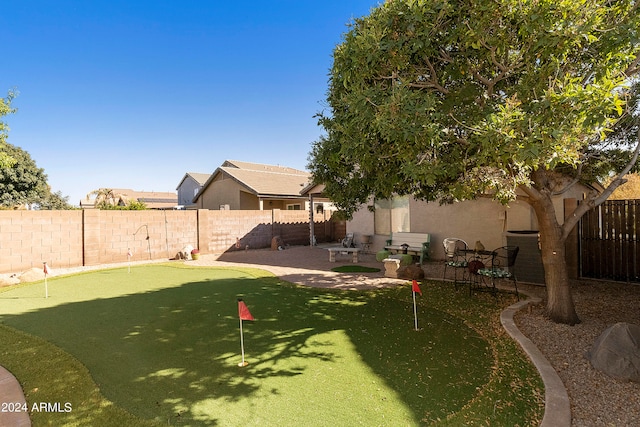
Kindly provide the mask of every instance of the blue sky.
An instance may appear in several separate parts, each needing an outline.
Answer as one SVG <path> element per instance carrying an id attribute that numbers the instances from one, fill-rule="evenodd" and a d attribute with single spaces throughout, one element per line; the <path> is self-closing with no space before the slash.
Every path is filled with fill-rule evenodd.
<path id="1" fill-rule="evenodd" d="M 311 143 L 323 135 L 313 115 L 323 110 L 332 53 L 352 18 L 367 15 L 379 0 L 276 0 L 266 1 L 186 0 L 3 0 L 0 15 L 1 64 L 0 69 L 0 97 L 13 88 L 19 93 L 13 104 L 19 112 L 4 118 L 10 128 L 8 142 L 29 152 L 40 168 L 44 168 L 53 191 L 62 191 L 74 205 L 90 191 L 102 187 L 127 188 L 148 191 L 173 191 L 186 172 L 212 173 L 225 159 L 284 165 L 305 170 Z"/>

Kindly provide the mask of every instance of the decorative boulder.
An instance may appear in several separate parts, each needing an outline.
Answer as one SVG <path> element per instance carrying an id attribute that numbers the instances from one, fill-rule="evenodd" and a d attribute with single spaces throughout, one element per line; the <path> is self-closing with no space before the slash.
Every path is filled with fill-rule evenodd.
<path id="1" fill-rule="evenodd" d="M 271 245 L 271 250 L 275 251 L 276 250 L 282 250 L 286 247 L 285 246 L 283 239 L 279 236 L 275 236 L 272 238 Z"/>
<path id="2" fill-rule="evenodd" d="M 20 280 L 18 276 L 14 274 L 12 275 L 0 275 L 0 287 L 6 286 L 10 286 L 15 285 L 20 283 Z"/>
<path id="3" fill-rule="evenodd" d="M 190 260 L 191 258 L 191 251 L 195 248 L 191 245 L 187 245 L 182 248 L 182 249 L 178 255 L 178 258 L 181 259 L 186 260 Z"/>
<path id="4" fill-rule="evenodd" d="M 640 326 L 626 323 L 617 323 L 604 331 L 594 343 L 590 351 L 587 352 L 587 357 L 594 368 L 603 372 L 612 377 L 622 380 L 628 380 L 636 382 L 640 382 Z"/>
<path id="5" fill-rule="evenodd" d="M 424 279 L 425 275 L 423 269 L 419 265 L 415 264 L 409 265 L 400 267 L 397 272 L 397 277 L 402 279 L 413 280 L 419 280 Z"/>

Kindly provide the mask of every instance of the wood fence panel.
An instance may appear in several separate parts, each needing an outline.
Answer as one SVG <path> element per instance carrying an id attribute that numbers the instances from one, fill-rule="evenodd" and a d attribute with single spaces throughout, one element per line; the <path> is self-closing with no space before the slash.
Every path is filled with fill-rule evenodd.
<path id="1" fill-rule="evenodd" d="M 633 282 L 640 282 L 640 244 L 638 230 L 640 226 L 640 200 L 613 200 L 606 202 L 590 211 L 582 218 L 579 228 L 580 232 L 581 277 Z"/>

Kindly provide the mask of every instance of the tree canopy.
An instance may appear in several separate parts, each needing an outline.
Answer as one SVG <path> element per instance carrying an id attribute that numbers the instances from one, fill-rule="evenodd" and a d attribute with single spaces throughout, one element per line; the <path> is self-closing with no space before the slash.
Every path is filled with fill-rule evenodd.
<path id="1" fill-rule="evenodd" d="M 478 2 L 462 1 L 391 1 L 373 10 L 370 16 L 356 20 L 335 51 L 328 96 L 329 112 L 320 114 L 320 122 L 328 134 L 313 146 L 310 166 L 316 179 L 325 183 L 343 209 L 351 211 L 373 194 L 384 198 L 394 193 L 412 194 L 425 199 L 462 200 L 490 191 L 501 201 L 513 200 L 517 186 L 531 184 L 531 172 L 539 168 L 552 169 L 562 164 L 576 166 L 582 162 L 585 149 L 594 146 L 625 110 L 624 90 L 620 89 L 632 72 L 637 72 L 637 4 L 627 1 L 612 2 L 607 8 L 593 1 L 512 1 Z"/>
<path id="2" fill-rule="evenodd" d="M 37 167 L 35 162 L 28 153 L 20 148 L 7 143 L 8 125 L 1 118 L 16 111 L 10 106 L 16 92 L 10 91 L 6 98 L 0 98 L 0 208 L 9 208 L 30 207 L 42 209 L 70 209 L 71 207 L 68 202 L 68 197 L 63 196 L 60 192 L 52 193 L 46 181 L 47 177 L 42 169 Z"/>
<path id="3" fill-rule="evenodd" d="M 0 206 L 13 208 L 27 205 L 38 204 L 47 198 L 49 191 L 47 184 L 47 177 L 42 169 L 38 167 L 35 162 L 28 153 L 20 148 L 5 142 L 4 149 L 7 155 L 11 157 L 14 161 L 12 166 L 0 168 Z"/>
<path id="4" fill-rule="evenodd" d="M 549 309 L 552 318 L 567 323 L 577 323 L 565 272 L 550 257 L 565 240 L 578 219 L 558 225 L 550 198 L 567 185 L 624 165 L 620 171 L 626 173 L 637 153 L 625 138 L 605 145 L 606 136 L 621 118 L 628 116 L 629 78 L 639 72 L 639 5 L 637 1 L 596 2 L 589 0 L 502 0 L 479 2 L 468 0 L 392 0 L 372 10 L 369 16 L 355 20 L 334 53 L 327 97 L 328 110 L 319 114 L 319 122 L 327 133 L 312 146 L 309 166 L 316 182 L 325 184 L 327 193 L 348 215 L 371 197 L 388 198 L 395 194 L 410 194 L 420 199 L 451 202 L 489 195 L 504 204 L 515 199 L 518 189 L 533 208 L 539 220 L 547 285 L 551 287 Z M 581 210 L 603 201 L 601 195 L 593 194 Z M 618 164 L 602 153 L 619 152 Z"/>
<path id="5" fill-rule="evenodd" d="M 0 98 L 0 169 L 1 168 L 13 166 L 14 160 L 6 153 L 4 144 L 6 143 L 7 134 L 9 129 L 6 123 L 1 120 L 3 117 L 14 112 L 15 110 L 11 108 L 11 102 L 14 97 L 14 93 L 10 91 L 6 98 Z"/>

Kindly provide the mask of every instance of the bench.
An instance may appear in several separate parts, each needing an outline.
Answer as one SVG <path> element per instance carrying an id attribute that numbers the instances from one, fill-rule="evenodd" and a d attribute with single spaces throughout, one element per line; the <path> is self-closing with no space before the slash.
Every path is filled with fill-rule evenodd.
<path id="1" fill-rule="evenodd" d="M 397 232 L 391 234 L 390 239 L 387 240 L 384 249 L 393 254 L 404 253 L 419 256 L 421 265 L 429 257 L 430 241 L 430 234 L 423 233 Z"/>
<path id="2" fill-rule="evenodd" d="M 336 253 L 343 253 L 352 254 L 352 263 L 358 263 L 358 254 L 360 250 L 359 248 L 339 247 L 328 248 L 329 254 L 329 262 L 335 262 Z"/>

